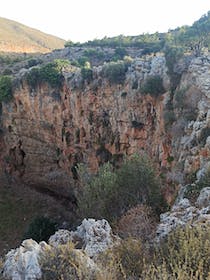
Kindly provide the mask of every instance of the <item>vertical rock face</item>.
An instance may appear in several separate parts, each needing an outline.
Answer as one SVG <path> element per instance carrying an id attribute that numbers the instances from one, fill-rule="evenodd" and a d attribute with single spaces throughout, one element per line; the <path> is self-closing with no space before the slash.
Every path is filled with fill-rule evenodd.
<path id="1" fill-rule="evenodd" d="M 28 184 L 44 186 L 67 191 L 72 179 L 77 179 L 76 165 L 82 162 L 86 163 L 91 171 L 95 172 L 101 164 L 110 160 L 114 165 L 118 165 L 123 156 L 144 150 L 156 160 L 161 168 L 167 168 L 178 163 L 181 167 L 181 172 L 189 173 L 203 167 L 209 159 L 210 103 L 209 99 L 210 85 L 209 73 L 210 69 L 210 58 L 191 58 L 186 65 L 178 64 L 177 69 L 181 70 L 181 80 L 172 99 L 169 92 L 170 84 L 164 56 L 158 56 L 135 59 L 127 71 L 125 80 L 122 84 L 110 83 L 102 74 L 102 66 L 93 68 L 93 81 L 82 80 L 80 71 L 73 73 L 64 73 L 65 81 L 61 89 L 52 88 L 47 83 L 41 83 L 33 90 L 22 78 L 14 93 L 14 99 L 9 103 L 3 104 L 2 113 L 2 121 L 3 133 L 1 137 L 2 141 L 1 165 L 3 172 L 21 179 Z M 155 97 L 148 94 L 142 94 L 142 88 L 147 78 L 158 75 L 163 81 L 165 93 L 159 94 Z M 165 112 L 169 100 L 171 102 L 176 118 L 170 129 L 165 130 L 165 122 L 168 121 Z"/>
<path id="2" fill-rule="evenodd" d="M 75 78 L 69 80 L 67 76 L 62 90 L 55 89 L 46 84 L 40 84 L 35 90 L 30 88 L 23 80 L 15 90 L 13 101 L 4 105 L 2 119 L 3 124 L 5 149 L 4 156 L 4 171 L 30 184 L 54 185 L 60 188 L 70 184 L 70 177 L 76 178 L 75 166 L 82 162 L 87 163 L 91 171 L 95 172 L 99 165 L 109 160 L 117 165 L 124 155 L 129 155 L 142 149 L 146 150 L 149 154 L 154 156 L 161 164 L 165 164 L 170 151 L 170 136 L 164 132 L 163 110 L 167 92 L 163 95 L 156 98 L 146 95 L 142 95 L 138 89 L 146 77 L 155 73 L 163 75 L 166 85 L 168 79 L 166 74 L 165 61 L 163 57 L 155 58 L 157 64 L 151 59 L 147 61 L 139 60 L 134 63 L 128 72 L 124 85 L 116 84 L 111 85 L 106 79 L 102 79 L 100 75 L 100 67 L 94 69 L 94 80 L 79 87 L 75 85 L 80 74 L 75 75 Z M 135 81 L 139 84 L 136 89 L 132 89 Z"/>
<path id="3" fill-rule="evenodd" d="M 174 131 L 178 137 L 172 136 L 173 139 L 172 144 L 177 152 L 177 161 L 182 162 L 183 166 L 183 170 L 185 174 L 189 174 L 203 168 L 208 164 L 210 157 L 210 148 L 209 144 L 210 126 L 210 80 L 209 76 L 210 66 L 210 57 L 201 57 L 199 58 L 192 59 L 187 71 L 184 72 L 181 79 L 180 84 L 174 99 L 174 104 L 177 109 L 177 120 L 174 126 Z M 180 95 L 180 100 L 177 96 Z M 180 129 L 182 130 L 180 134 Z"/>

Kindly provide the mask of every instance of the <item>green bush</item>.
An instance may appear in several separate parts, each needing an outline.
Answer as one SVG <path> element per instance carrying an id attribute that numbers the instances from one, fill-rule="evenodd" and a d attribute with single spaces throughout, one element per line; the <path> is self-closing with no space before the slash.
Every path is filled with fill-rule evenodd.
<path id="1" fill-rule="evenodd" d="M 89 63 L 89 58 L 85 56 L 80 56 L 82 57 L 79 57 L 77 61 L 79 66 L 81 67 L 85 67 L 85 65 L 88 61 Z"/>
<path id="2" fill-rule="evenodd" d="M 28 83 L 32 88 L 36 88 L 40 82 L 46 82 L 49 84 L 53 87 L 59 88 L 62 86 L 63 80 L 63 76 L 61 70 L 62 67 L 60 66 L 61 64 L 59 59 L 59 63 L 55 62 L 46 64 L 40 68 L 32 68 L 30 72 L 26 74 L 26 79 Z"/>
<path id="3" fill-rule="evenodd" d="M 116 61 L 118 60 L 122 60 L 127 54 L 128 56 L 128 53 L 126 49 L 127 48 L 121 47 L 117 47 L 115 50 L 113 59 Z"/>
<path id="4" fill-rule="evenodd" d="M 9 102 L 7 101 L 11 100 L 12 96 L 12 81 L 11 77 L 7 76 L 0 76 L 0 102 Z"/>
<path id="5" fill-rule="evenodd" d="M 123 61 L 120 61 L 116 62 L 111 62 L 107 64 L 104 65 L 102 71 L 102 76 L 107 79 L 110 83 L 111 84 L 123 84 L 124 80 L 125 81 L 127 69 L 128 69 L 128 65 Z"/>
<path id="6" fill-rule="evenodd" d="M 97 49 L 90 48 L 90 49 L 85 50 L 84 52 L 84 56 L 89 58 L 91 59 L 95 58 L 96 59 L 103 59 L 105 56 L 104 52 L 101 51 Z"/>
<path id="7" fill-rule="evenodd" d="M 144 94 L 149 94 L 156 97 L 164 93 L 165 91 L 163 84 L 163 81 L 161 77 L 157 75 L 158 76 L 152 76 L 148 77 L 144 83 L 143 84 L 141 88 L 141 92 Z"/>
<path id="8" fill-rule="evenodd" d="M 93 72 L 91 68 L 82 67 L 81 72 L 82 77 L 83 81 L 87 81 L 89 84 L 93 79 Z"/>
<path id="9" fill-rule="evenodd" d="M 155 171 L 152 161 L 144 154 L 140 155 L 134 155 L 129 159 L 125 159 L 121 167 L 116 171 L 118 180 L 118 204 L 121 205 L 121 211 L 127 210 L 136 205 L 142 203 L 149 205 L 152 209 L 158 215 L 166 209 L 166 205 L 161 192 L 161 187 L 160 182 Z"/>
<path id="10" fill-rule="evenodd" d="M 69 40 L 65 42 L 64 47 L 73 47 L 77 45 L 77 44 L 70 40 Z"/>
<path id="11" fill-rule="evenodd" d="M 130 159 L 126 159 L 118 170 L 114 171 L 110 163 L 105 164 L 101 166 L 97 175 L 91 179 L 89 183 L 84 185 L 83 189 L 78 198 L 78 213 L 81 218 L 87 217 L 101 218 L 105 218 L 111 221 L 120 216 L 133 206 L 142 203 L 149 205 L 158 216 L 165 209 L 166 205 L 161 194 L 161 187 L 151 163 L 149 159 L 145 155 L 139 156 L 134 154 Z"/>
<path id="12" fill-rule="evenodd" d="M 106 218 L 111 220 L 116 213 L 116 199 L 117 195 L 116 191 L 117 179 L 117 175 L 113 171 L 111 164 L 107 163 L 100 167 L 97 176 L 93 177 L 87 184 L 83 186 L 83 190 L 80 194 L 78 198 L 78 213 L 81 218 L 88 217 L 93 217 L 98 219 L 102 218 Z M 88 177 L 88 175 L 81 174 L 81 172 L 79 169 L 80 177 Z"/>
<path id="13" fill-rule="evenodd" d="M 59 66 L 55 63 L 49 63 L 40 68 L 40 74 L 41 80 L 46 82 L 50 84 L 53 87 L 61 87 L 63 79 L 62 79 L 63 77 L 61 73 L 57 67 Z"/>
<path id="14" fill-rule="evenodd" d="M 55 233 L 56 229 L 56 223 L 48 218 L 46 217 L 36 217 L 29 225 L 27 230 L 24 235 L 23 239 L 31 238 L 38 242 L 43 241 L 48 241 L 49 237 Z"/>
<path id="15" fill-rule="evenodd" d="M 32 68 L 28 74 L 27 72 L 26 79 L 27 83 L 34 89 L 36 88 L 41 81 L 40 70 L 39 68 L 33 68 L 33 70 Z"/>

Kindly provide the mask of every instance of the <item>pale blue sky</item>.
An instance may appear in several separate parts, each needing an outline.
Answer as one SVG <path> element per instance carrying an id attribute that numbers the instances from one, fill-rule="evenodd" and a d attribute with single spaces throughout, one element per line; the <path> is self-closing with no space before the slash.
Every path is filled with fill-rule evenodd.
<path id="1" fill-rule="evenodd" d="M 204 14 L 210 10 L 210 0 L 118 0 L 34 0 L 2 0 L 0 7 L 0 16 L 15 20 L 27 25 L 33 27 L 50 34 L 58 36 L 67 40 L 78 41 L 82 42 L 96 38 L 101 38 L 105 36 L 113 36 L 121 34 L 128 35 L 136 35 L 149 32 L 152 33 L 157 31 L 164 32 L 182 25 L 190 25 Z"/>

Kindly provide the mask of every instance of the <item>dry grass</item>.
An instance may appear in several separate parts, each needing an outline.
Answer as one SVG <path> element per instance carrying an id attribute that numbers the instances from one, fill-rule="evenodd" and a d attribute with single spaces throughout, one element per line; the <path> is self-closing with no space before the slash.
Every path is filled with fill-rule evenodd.
<path id="1" fill-rule="evenodd" d="M 96 280 L 98 276 L 99 272 L 93 264 L 91 266 L 89 258 L 84 255 L 81 251 L 75 249 L 73 244 L 71 242 L 65 245 L 61 245 L 55 248 L 49 248 L 44 254 L 41 258 L 42 276 L 42 280 L 67 280 L 71 279 L 78 280 Z"/>
<path id="2" fill-rule="evenodd" d="M 142 280 L 156 279 L 167 280 L 210 280 L 210 226 L 198 226 L 193 228 L 189 227 L 183 228 L 178 229 L 170 234 L 167 240 L 161 244 L 161 245 L 156 251 L 153 262 L 146 265 L 141 277 Z"/>
<path id="3" fill-rule="evenodd" d="M 29 27 L 14 21 L 13 21 L 0 17 L 0 30 L 1 38 L 0 47 L 0 51 L 13 52 L 26 52 L 30 53 L 41 52 L 48 52 L 53 49 L 64 48 L 64 40 L 54 36 L 46 34 L 38 30 Z"/>

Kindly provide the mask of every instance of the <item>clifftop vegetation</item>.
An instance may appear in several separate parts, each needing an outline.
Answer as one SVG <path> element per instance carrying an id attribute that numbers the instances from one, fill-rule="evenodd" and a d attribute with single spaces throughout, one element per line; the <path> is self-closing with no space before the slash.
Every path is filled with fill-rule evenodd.
<path id="1" fill-rule="evenodd" d="M 197 56 L 203 47 L 210 48 L 210 11 L 204 15 L 198 20 L 194 22 L 192 26 L 185 26 L 179 27 L 173 30 L 169 30 L 168 32 L 164 33 L 160 33 L 148 34 L 148 33 L 136 36 L 127 36 L 121 35 L 114 37 L 105 37 L 102 39 L 97 39 L 83 43 L 74 43 L 71 41 L 67 41 L 65 44 L 66 47 L 78 46 L 83 47 L 103 47 L 118 48 L 116 47 L 125 48 L 130 47 L 142 49 L 142 54 L 153 53 L 164 50 L 164 46 L 171 45 L 182 48 L 186 51 L 194 51 Z"/>

